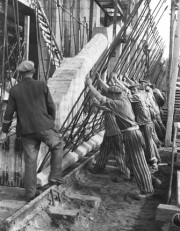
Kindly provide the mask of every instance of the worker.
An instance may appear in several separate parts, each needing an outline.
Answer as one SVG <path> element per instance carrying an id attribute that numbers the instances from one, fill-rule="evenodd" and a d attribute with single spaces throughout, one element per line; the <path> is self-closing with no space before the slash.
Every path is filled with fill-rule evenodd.
<path id="1" fill-rule="evenodd" d="M 152 83 L 148 82 L 145 87 L 145 91 L 147 92 L 147 96 L 150 101 L 151 104 L 155 112 L 155 120 L 154 118 L 155 129 L 158 137 L 160 141 L 164 141 L 166 130 L 166 129 L 162 121 L 161 116 L 160 108 L 159 107 L 154 96 L 152 88 L 151 87 L 150 88 L 151 84 Z"/>
<path id="2" fill-rule="evenodd" d="M 161 108 L 162 108 L 166 101 L 166 97 L 164 93 L 159 90 L 155 85 L 156 84 L 151 84 L 150 87 L 152 88 L 153 94 L 157 104 L 161 110 Z"/>
<path id="3" fill-rule="evenodd" d="M 2 127 L 2 131 L 0 135 L 0 140 L 3 141 L 6 137 L 13 118 L 13 115 L 16 111 L 17 115 L 17 121 L 16 132 L 17 136 L 21 136 L 22 144 L 24 153 L 25 169 L 24 181 L 25 191 L 26 200 L 29 202 L 36 197 L 36 182 L 37 158 L 40 147 L 41 142 L 45 143 L 49 148 L 51 152 L 51 157 L 50 162 L 51 166 L 49 178 L 49 186 L 53 184 L 57 185 L 63 183 L 62 172 L 62 167 L 63 149 L 64 143 L 57 130 L 54 128 L 55 124 L 55 106 L 48 88 L 45 82 L 33 80 L 33 75 L 35 71 L 34 64 L 32 61 L 24 61 L 18 65 L 16 70 L 22 76 L 22 81 L 17 84 L 10 89 L 8 103 L 4 116 L 3 121 Z"/>
<path id="4" fill-rule="evenodd" d="M 156 118 L 156 114 L 159 110 L 158 111 L 158 107 L 153 108 L 154 99 L 152 104 L 151 100 L 151 96 L 149 99 L 149 97 L 146 90 L 147 89 L 147 85 L 149 85 L 149 81 L 145 80 L 139 80 L 139 89 L 141 93 L 142 94 L 143 94 L 146 100 L 146 104 L 148 105 L 151 117 L 152 123 L 152 135 L 153 139 L 159 149 L 161 147 L 162 143 L 159 138 L 157 134 L 157 132 L 155 128 L 155 124 L 157 124 Z"/>
<path id="5" fill-rule="evenodd" d="M 145 141 L 145 154 L 148 165 L 149 164 L 152 171 L 157 171 L 158 169 L 158 163 L 160 162 L 160 158 L 158 150 L 156 145 L 152 137 L 152 124 L 150 112 L 147 103 L 146 105 L 146 100 L 143 94 L 142 95 L 140 91 L 139 93 L 138 86 L 140 85 L 134 84 L 129 87 L 132 96 L 130 98 L 133 108 L 136 120 L 136 121 L 138 124 L 143 135 L 143 137 Z"/>
<path id="6" fill-rule="evenodd" d="M 104 170 L 107 164 L 107 163 L 111 153 L 112 154 L 116 160 L 118 164 L 118 168 L 120 171 L 120 177 L 124 180 L 130 180 L 130 172 L 125 163 L 125 154 L 123 142 L 122 135 L 116 122 L 116 119 L 114 114 L 112 111 L 105 107 L 100 106 L 99 102 L 95 99 L 94 100 L 94 105 L 100 109 L 104 111 L 104 122 L 105 132 L 102 143 L 101 143 L 100 147 L 100 151 L 96 159 L 96 162 L 94 166 L 88 169 L 91 173 L 95 174 L 102 173 Z M 102 94 L 108 96 L 110 99 L 111 95 L 104 91 L 102 91 Z M 100 78 L 98 82 L 102 81 Z"/>
<path id="7" fill-rule="evenodd" d="M 126 155 L 128 155 L 131 167 L 140 191 L 138 196 L 141 198 L 145 198 L 153 196 L 154 190 L 152 184 L 151 174 L 148 167 L 145 157 L 143 147 L 143 138 L 138 126 L 137 125 L 130 101 L 129 100 L 127 94 L 124 94 L 121 88 L 117 86 L 107 86 L 107 92 L 111 94 L 111 98 L 102 95 L 96 90 L 92 84 L 92 80 L 88 77 L 86 83 L 92 93 L 96 99 L 100 102 L 102 106 L 106 106 L 108 108 L 113 111 L 116 116 L 116 120 L 120 130 L 123 136 L 123 140 L 124 142 Z"/>

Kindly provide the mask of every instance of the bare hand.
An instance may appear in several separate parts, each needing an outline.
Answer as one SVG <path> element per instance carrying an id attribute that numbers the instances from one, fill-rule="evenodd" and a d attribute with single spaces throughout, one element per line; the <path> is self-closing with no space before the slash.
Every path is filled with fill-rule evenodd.
<path id="1" fill-rule="evenodd" d="M 95 98 L 93 98 L 93 103 L 95 104 L 99 104 L 99 101 Z"/>
<path id="2" fill-rule="evenodd" d="M 128 78 L 128 73 L 126 73 L 128 72 L 124 73 L 124 77 L 127 78 Z"/>
<path id="3" fill-rule="evenodd" d="M 117 77 L 117 73 L 113 72 L 112 72 L 110 76 L 112 80 L 113 79 L 116 79 Z"/>
<path id="4" fill-rule="evenodd" d="M 0 142 L 1 144 L 5 141 L 7 136 L 6 133 L 2 132 L 1 131 L 0 138 Z"/>
<path id="5" fill-rule="evenodd" d="M 86 83 L 88 86 L 92 85 L 92 80 L 88 77 L 87 76 Z"/>

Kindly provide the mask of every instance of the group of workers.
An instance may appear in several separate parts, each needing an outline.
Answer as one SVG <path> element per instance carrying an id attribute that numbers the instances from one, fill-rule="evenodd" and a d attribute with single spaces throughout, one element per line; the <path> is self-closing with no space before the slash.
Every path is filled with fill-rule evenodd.
<path id="1" fill-rule="evenodd" d="M 160 146 L 165 134 L 165 128 L 161 120 L 161 114 L 160 107 L 162 106 L 163 97 L 160 91 L 154 87 L 147 81 L 142 81 L 141 83 L 133 82 L 126 75 L 126 82 L 119 79 L 115 73 L 112 73 L 108 85 L 103 81 L 98 74 L 97 78 L 101 88 L 101 94 L 92 84 L 92 80 L 88 77 L 86 83 L 94 97 L 94 105 L 104 110 L 105 126 L 105 132 L 103 141 L 100 147 L 100 152 L 98 156 L 97 161 L 91 172 L 97 173 L 104 170 L 111 152 L 117 160 L 120 172 L 124 175 L 127 180 L 132 174 L 135 178 L 142 196 L 147 197 L 153 195 L 152 173 L 158 170 L 158 164 L 160 161 L 157 145 Z M 16 72 L 21 76 L 21 81 L 10 88 L 7 107 L 4 114 L 1 134 L 0 135 L 0 141 L 5 140 L 13 119 L 14 113 L 16 113 L 17 121 L 16 134 L 21 137 L 24 154 L 25 166 L 25 174 L 24 176 L 26 201 L 30 201 L 36 197 L 36 180 L 37 158 L 41 142 L 46 144 L 51 152 L 49 181 L 48 186 L 63 184 L 62 171 L 62 165 L 64 141 L 55 128 L 55 106 L 48 88 L 45 82 L 33 80 L 33 75 L 35 70 L 33 61 L 24 61 L 17 66 Z M 161 105 L 157 105 L 159 101 Z"/>
<path id="2" fill-rule="evenodd" d="M 154 192 L 152 179 L 156 179 L 153 175 L 154 172 L 158 171 L 158 165 L 161 161 L 158 148 L 161 145 L 165 135 L 165 127 L 161 119 L 161 108 L 165 101 L 165 98 L 159 89 L 158 89 L 148 81 L 144 80 L 138 82 L 130 80 L 126 75 L 126 81 L 122 81 L 122 79 L 117 77 L 117 73 L 112 73 L 108 82 L 108 84 L 103 81 L 98 74 L 97 78 L 101 93 L 92 85 L 92 80 L 88 77 L 86 82 L 94 98 L 94 105 L 104 111 L 105 132 L 103 141 L 100 147 L 100 151 L 96 159 L 96 162 L 93 167 L 89 168 L 89 171 L 94 174 L 103 172 L 108 161 L 110 155 L 113 154 L 118 164 L 120 172 L 124 179 L 130 179 L 132 174 L 135 178 L 140 192 L 139 197 L 147 197 L 152 196 Z M 159 101 L 162 105 L 158 105 Z"/>

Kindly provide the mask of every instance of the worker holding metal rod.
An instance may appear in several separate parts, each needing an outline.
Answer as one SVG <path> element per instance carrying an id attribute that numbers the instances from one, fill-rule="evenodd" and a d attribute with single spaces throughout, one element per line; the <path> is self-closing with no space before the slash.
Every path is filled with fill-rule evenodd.
<path id="1" fill-rule="evenodd" d="M 116 116 L 116 120 L 119 127 L 123 135 L 123 137 L 126 153 L 129 157 L 131 167 L 133 172 L 138 186 L 141 194 L 138 194 L 138 197 L 143 198 L 153 196 L 154 190 L 152 184 L 151 174 L 148 167 L 145 157 L 143 147 L 143 138 L 135 119 L 131 104 L 126 93 L 124 94 L 121 88 L 115 85 L 113 86 L 106 86 L 107 91 L 113 96 L 109 98 L 100 94 L 95 88 L 92 84 L 92 80 L 88 77 L 86 83 L 90 90 L 94 96 L 100 102 L 102 106 L 106 106 L 108 108 L 113 111 Z"/>

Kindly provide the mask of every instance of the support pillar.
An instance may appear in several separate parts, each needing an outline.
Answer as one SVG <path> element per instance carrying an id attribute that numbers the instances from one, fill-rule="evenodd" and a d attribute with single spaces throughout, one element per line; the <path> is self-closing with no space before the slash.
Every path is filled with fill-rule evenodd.
<path id="1" fill-rule="evenodd" d="M 178 12 L 177 21 L 174 39 L 173 49 L 172 58 L 172 62 L 170 70 L 169 92 L 168 109 L 168 116 L 166 129 L 165 144 L 167 146 L 169 146 L 171 143 L 172 131 L 173 122 L 174 110 L 175 96 L 176 90 L 176 86 L 178 71 L 179 58 L 180 42 L 180 1 L 178 7 Z"/>
<path id="2" fill-rule="evenodd" d="M 23 59 L 26 60 L 30 59 L 29 58 L 29 42 L 30 26 L 30 16 L 26 15 L 25 14 L 24 20 L 25 24 L 24 22 L 24 38 L 25 48 L 24 55 Z"/>

